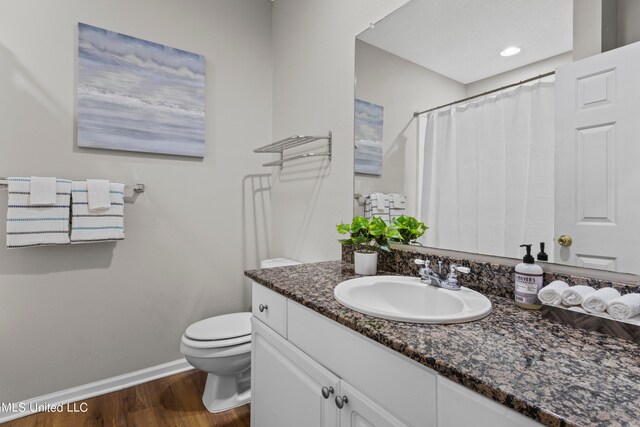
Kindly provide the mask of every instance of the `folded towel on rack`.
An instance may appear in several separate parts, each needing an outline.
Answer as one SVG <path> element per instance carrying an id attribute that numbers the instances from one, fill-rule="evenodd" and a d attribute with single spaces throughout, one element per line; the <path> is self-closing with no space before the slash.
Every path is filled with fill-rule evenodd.
<path id="1" fill-rule="evenodd" d="M 606 311 L 616 320 L 626 320 L 640 314 L 640 294 L 636 293 L 630 293 L 611 300 Z"/>
<path id="2" fill-rule="evenodd" d="M 568 306 L 579 305 L 583 302 L 584 298 L 595 291 L 595 289 L 589 286 L 581 285 L 576 285 L 569 288 L 563 291 L 562 296 L 562 303 Z"/>
<path id="3" fill-rule="evenodd" d="M 370 195 L 372 203 L 372 208 L 375 213 L 385 213 L 388 208 L 388 200 L 383 193 L 373 193 Z"/>
<path id="4" fill-rule="evenodd" d="M 111 206 L 111 191 L 110 182 L 107 180 L 91 179 L 87 179 L 87 195 L 89 211 L 109 209 Z"/>
<path id="5" fill-rule="evenodd" d="M 402 194 L 396 193 L 391 193 L 386 196 L 389 201 L 389 220 L 391 221 L 404 215 L 405 211 L 406 203 L 406 196 Z"/>
<path id="6" fill-rule="evenodd" d="M 31 178 L 23 177 L 9 177 L 8 182 L 8 202 L 6 236 L 6 244 L 9 249 L 50 245 L 64 245 L 70 243 L 69 234 L 69 223 L 71 188 L 71 180 L 56 179 L 56 199 L 53 205 L 30 205 Z"/>
<path id="7" fill-rule="evenodd" d="M 599 289 L 585 297 L 581 305 L 587 311 L 591 313 L 601 313 L 605 311 L 611 301 L 620 296 L 619 291 L 613 288 L 608 287 Z"/>
<path id="8" fill-rule="evenodd" d="M 568 284 L 562 281 L 556 280 L 541 289 L 538 293 L 538 297 L 543 304 L 555 306 L 561 304 L 562 300 L 562 292 L 569 288 Z"/>
<path id="9" fill-rule="evenodd" d="M 406 204 L 406 196 L 402 194 L 396 193 L 391 193 L 387 195 L 389 196 L 391 205 L 390 204 L 391 209 L 404 209 Z"/>
<path id="10" fill-rule="evenodd" d="M 29 203 L 31 205 L 37 205 L 41 206 L 50 205 L 55 205 L 57 197 L 57 183 L 55 177 L 40 177 L 30 176 Z"/>
<path id="11" fill-rule="evenodd" d="M 388 222 L 390 218 L 390 207 L 389 198 L 382 193 L 372 193 L 367 196 L 365 203 L 365 218 L 370 219 L 374 217 L 382 218 L 386 222 Z"/>
<path id="12" fill-rule="evenodd" d="M 89 209 L 88 193 L 86 181 L 73 181 L 71 185 L 72 199 L 71 244 L 109 241 L 124 240 L 124 184 L 113 182 L 110 183 L 110 208 L 97 211 L 93 211 Z"/>

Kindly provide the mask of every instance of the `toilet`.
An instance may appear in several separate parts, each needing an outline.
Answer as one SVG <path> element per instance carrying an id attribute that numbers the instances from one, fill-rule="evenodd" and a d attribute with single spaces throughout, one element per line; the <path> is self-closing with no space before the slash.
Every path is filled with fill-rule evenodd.
<path id="1" fill-rule="evenodd" d="M 241 312 L 212 317 L 196 322 L 188 327 L 181 338 L 180 350 L 190 364 L 195 368 L 208 373 L 205 388 L 202 399 L 204 405 L 211 412 L 222 412 L 250 402 L 251 398 L 250 380 L 251 374 L 251 312 Z M 298 262 L 283 258 L 263 260 L 260 268 L 269 268 L 299 264 Z"/>

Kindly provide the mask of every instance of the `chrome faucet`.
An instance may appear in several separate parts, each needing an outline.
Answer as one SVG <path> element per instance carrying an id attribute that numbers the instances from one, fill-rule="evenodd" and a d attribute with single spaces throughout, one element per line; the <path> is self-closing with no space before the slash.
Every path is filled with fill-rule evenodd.
<path id="1" fill-rule="evenodd" d="M 438 272 L 433 271 L 429 266 L 430 262 L 428 259 L 423 260 L 417 259 L 413 261 L 415 264 L 423 266 L 419 271 L 421 282 L 433 286 L 451 290 L 460 290 L 461 287 L 458 281 L 457 274 L 458 273 L 468 274 L 471 270 L 467 267 L 462 267 L 455 265 L 451 265 L 449 274 L 445 276 L 442 272 L 442 261 L 438 261 Z"/>

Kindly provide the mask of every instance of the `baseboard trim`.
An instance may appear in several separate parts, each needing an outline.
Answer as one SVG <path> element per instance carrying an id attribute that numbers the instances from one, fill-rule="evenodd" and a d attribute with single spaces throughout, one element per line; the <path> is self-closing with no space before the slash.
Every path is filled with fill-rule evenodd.
<path id="1" fill-rule="evenodd" d="M 183 358 L 174 361 L 102 380 L 44 395 L 36 397 L 9 405 L 0 406 L 0 424 L 40 412 L 42 408 L 68 404 L 116 391 L 178 373 L 194 368 Z"/>

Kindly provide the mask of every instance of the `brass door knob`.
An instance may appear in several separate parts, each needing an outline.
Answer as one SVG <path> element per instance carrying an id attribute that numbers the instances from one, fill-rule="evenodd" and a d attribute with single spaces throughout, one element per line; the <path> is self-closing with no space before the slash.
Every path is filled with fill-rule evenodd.
<path id="1" fill-rule="evenodd" d="M 572 245 L 572 237 L 569 235 L 561 235 L 557 240 L 560 245 L 566 247 L 568 247 Z"/>

